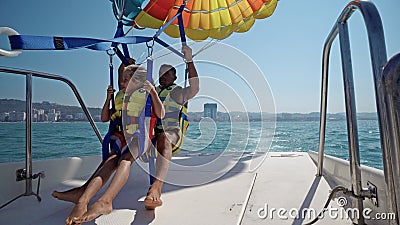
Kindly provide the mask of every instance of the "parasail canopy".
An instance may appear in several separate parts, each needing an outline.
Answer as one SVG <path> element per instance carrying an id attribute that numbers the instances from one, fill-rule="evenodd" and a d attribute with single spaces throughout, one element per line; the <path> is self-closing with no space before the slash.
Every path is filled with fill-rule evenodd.
<path id="1" fill-rule="evenodd" d="M 186 36 L 193 40 L 203 40 L 209 38 L 220 39 L 224 39 L 234 32 L 245 32 L 249 30 L 257 19 L 261 19 L 266 18 L 272 15 L 277 5 L 278 0 L 188 0 L 186 4 L 185 8 L 182 14 Z M 138 11 L 141 0 L 126 0 L 126 4 L 124 13 L 124 24 L 129 25 L 135 24 L 142 27 L 158 29 L 175 16 L 179 8 L 184 2 L 184 0 L 150 0 L 143 10 Z M 164 32 L 172 37 L 179 37 L 178 19 L 175 19 L 169 27 L 165 28 Z M 124 5 L 125 0 L 115 0 L 113 3 L 114 12 L 121 16 L 121 10 Z M 120 10 L 116 10 L 116 5 L 120 7 Z"/>
<path id="2" fill-rule="evenodd" d="M 112 8 L 115 16 L 117 20 L 122 20 L 123 24 L 131 27 L 135 18 L 140 12 L 142 10 L 141 6 L 145 0 L 110 0 L 112 3 Z"/>

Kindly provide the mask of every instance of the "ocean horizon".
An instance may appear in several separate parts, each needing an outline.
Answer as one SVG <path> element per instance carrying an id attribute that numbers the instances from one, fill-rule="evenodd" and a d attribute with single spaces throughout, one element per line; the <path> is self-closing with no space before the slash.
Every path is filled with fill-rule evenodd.
<path id="1" fill-rule="evenodd" d="M 317 151 L 319 140 L 319 121 L 277 121 L 275 130 L 273 122 L 213 122 L 210 118 L 201 122 L 191 122 L 187 132 L 184 148 L 181 154 L 189 152 L 220 152 L 224 151 L 261 152 L 305 152 L 310 150 Z M 32 123 L 32 160 L 38 160 L 95 155 L 101 154 L 101 145 L 88 122 L 46 122 L 44 123 Z M 383 170 L 378 121 L 376 120 L 359 120 L 358 125 L 359 144 L 361 164 Z M 25 122 L 19 122 L 15 123 L 0 123 L 0 142 L 3 147 L 0 151 L 0 163 L 25 161 Z M 346 121 L 327 121 L 325 144 L 325 154 L 337 157 L 342 159 L 349 160 Z M 108 123 L 95 123 L 103 137 L 107 133 Z"/>

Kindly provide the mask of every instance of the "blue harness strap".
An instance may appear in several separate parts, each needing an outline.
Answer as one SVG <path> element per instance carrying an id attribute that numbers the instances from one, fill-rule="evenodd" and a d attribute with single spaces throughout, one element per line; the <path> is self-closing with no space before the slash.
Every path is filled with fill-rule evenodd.
<path id="1" fill-rule="evenodd" d="M 119 37 L 108 40 L 104 39 L 85 38 L 79 37 L 65 37 L 45 36 L 23 35 L 10 35 L 9 37 L 10 45 L 12 50 L 20 49 L 27 50 L 66 50 L 82 48 L 87 48 L 92 50 L 105 51 L 111 48 L 110 47 L 109 43 L 134 44 L 136 44 L 150 41 L 154 38 L 151 37 L 139 36 Z"/>
<path id="2" fill-rule="evenodd" d="M 127 57 L 122 53 L 118 47 L 115 47 L 114 49 L 116 54 L 118 57 L 122 62 L 125 66 L 129 66 L 130 64 L 127 59 L 128 57 L 129 59 L 129 56 Z"/>
<path id="3" fill-rule="evenodd" d="M 119 146 L 115 146 L 111 138 L 112 134 L 112 132 L 114 129 L 118 124 L 118 120 L 115 120 L 110 123 L 109 129 L 103 140 L 102 145 L 102 158 L 103 162 L 108 159 L 108 158 L 110 154 L 110 143 L 112 146 L 117 155 L 121 155 L 121 150 L 120 152 Z"/>
<path id="4" fill-rule="evenodd" d="M 154 41 L 158 43 L 164 47 L 175 53 L 177 55 L 183 58 L 184 56 L 181 52 L 175 49 L 171 46 L 165 42 L 160 39 L 156 37 L 155 39 L 154 37 Z"/>
<path id="5" fill-rule="evenodd" d="M 184 57 L 184 55 L 180 52 L 175 49 L 160 39 L 158 38 L 161 34 L 168 26 L 172 24 L 173 21 L 177 18 L 178 18 L 178 22 L 180 33 L 180 38 L 182 43 L 182 47 L 186 45 L 186 38 L 185 34 L 183 21 L 182 14 L 184 9 L 185 9 L 186 4 L 185 0 L 182 5 L 180 7 L 175 15 L 165 24 L 161 27 L 159 29 L 153 37 L 155 41 L 164 47 L 170 50 L 176 54 L 181 57 Z"/>
<path id="6" fill-rule="evenodd" d="M 159 28 L 159 29 L 154 36 L 154 38 L 155 38 L 161 35 L 161 34 L 167 27 L 171 25 L 174 20 L 179 17 L 181 17 L 183 11 L 186 5 L 185 1 L 180 7 L 177 12 L 169 21 Z M 178 25 L 181 26 L 181 24 Z M 179 21 L 178 22 L 179 24 Z M 183 23 L 182 24 L 183 26 Z"/>
<path id="7" fill-rule="evenodd" d="M 149 158 L 149 179 L 150 185 L 152 185 L 155 179 L 155 156 Z M 147 63 L 147 70 L 146 79 L 153 83 L 152 75 L 153 71 L 153 60 L 149 57 L 148 56 Z M 150 117 L 152 116 L 151 113 L 152 99 L 150 95 L 149 95 L 146 102 L 146 117 Z M 155 139 L 154 137 L 151 141 L 154 147 L 155 145 Z M 154 149 L 155 148 L 150 148 L 150 150 Z M 150 131 L 148 132 L 152 132 L 154 131 Z"/>
<path id="8" fill-rule="evenodd" d="M 130 58 L 128 48 L 126 43 L 122 43 L 121 44 L 124 53 L 123 55 L 122 53 L 118 47 L 118 43 L 119 45 L 120 43 L 114 42 L 113 42 L 111 46 L 112 47 L 114 48 L 117 55 L 125 66 L 131 65 L 130 64 L 127 59 L 128 58 Z M 118 23 L 116 32 L 114 36 L 114 38 L 122 37 L 125 36 L 123 28 L 123 22 L 120 20 Z"/>
<path id="9" fill-rule="evenodd" d="M 185 3 L 183 3 L 180 7 L 178 11 L 179 12 L 180 12 L 178 16 L 178 22 L 180 34 L 180 38 L 181 40 L 182 46 L 186 46 L 186 38 L 184 29 L 184 25 L 182 15 L 183 11 L 185 7 Z"/>
<path id="10" fill-rule="evenodd" d="M 147 60 L 147 69 L 146 80 L 151 81 L 149 82 L 153 83 L 152 72 L 153 74 L 153 60 L 149 57 Z M 148 95 L 146 100 L 145 115 L 147 117 L 151 117 L 151 113 L 152 99 L 150 95 Z"/>

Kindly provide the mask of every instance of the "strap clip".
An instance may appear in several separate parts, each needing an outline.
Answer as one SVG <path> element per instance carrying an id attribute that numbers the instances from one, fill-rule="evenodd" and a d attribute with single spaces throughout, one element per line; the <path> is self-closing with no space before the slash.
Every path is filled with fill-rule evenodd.
<path id="1" fill-rule="evenodd" d="M 110 62 L 109 60 L 110 68 L 113 64 L 113 57 L 116 53 L 116 52 L 115 48 L 112 47 L 108 49 L 107 48 L 106 52 L 109 56 Z"/>
<path id="2" fill-rule="evenodd" d="M 155 44 L 154 39 L 154 38 L 150 41 L 146 42 L 148 57 L 150 58 L 152 56 L 153 52 L 154 42 Z"/>

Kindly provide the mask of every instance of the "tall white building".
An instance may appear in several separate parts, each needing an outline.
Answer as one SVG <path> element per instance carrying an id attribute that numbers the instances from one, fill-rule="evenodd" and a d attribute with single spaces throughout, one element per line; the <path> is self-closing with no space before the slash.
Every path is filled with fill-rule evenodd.
<path id="1" fill-rule="evenodd" d="M 217 104 L 215 103 L 208 103 L 204 104 L 204 117 L 208 117 L 215 120 L 217 117 Z"/>

